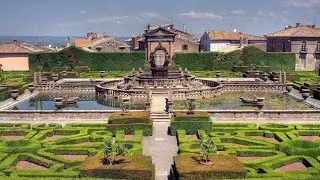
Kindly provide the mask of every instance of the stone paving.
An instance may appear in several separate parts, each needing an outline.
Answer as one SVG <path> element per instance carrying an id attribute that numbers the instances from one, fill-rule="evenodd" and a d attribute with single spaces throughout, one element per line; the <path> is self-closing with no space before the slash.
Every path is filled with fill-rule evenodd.
<path id="1" fill-rule="evenodd" d="M 153 135 L 150 137 L 144 137 L 143 142 L 143 154 L 152 157 L 152 161 L 155 165 L 156 175 L 156 180 L 167 180 L 170 173 L 170 169 L 173 163 L 173 157 L 177 155 L 178 150 L 176 138 L 177 137 L 168 135 L 168 129 L 170 125 L 170 122 L 156 122 L 154 123 L 153 124 Z"/>

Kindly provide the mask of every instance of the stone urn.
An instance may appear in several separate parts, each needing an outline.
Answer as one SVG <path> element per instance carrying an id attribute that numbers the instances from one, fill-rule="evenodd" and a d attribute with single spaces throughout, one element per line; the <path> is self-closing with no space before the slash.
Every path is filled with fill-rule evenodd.
<path id="1" fill-rule="evenodd" d="M 293 88 L 293 84 L 291 83 L 286 83 L 286 88 L 287 92 L 291 92 Z"/>
<path id="2" fill-rule="evenodd" d="M 11 97 L 14 101 L 15 100 L 18 98 L 19 94 L 19 90 L 15 89 L 13 90 L 11 90 Z"/>
<path id="3" fill-rule="evenodd" d="M 100 77 L 103 78 L 104 78 L 105 74 L 105 71 L 100 71 Z"/>
<path id="4" fill-rule="evenodd" d="M 180 66 L 178 69 L 178 72 L 182 73 L 180 72 L 182 72 L 182 68 Z"/>
<path id="5" fill-rule="evenodd" d="M 36 87 L 32 84 L 29 84 L 28 87 L 29 92 L 32 93 L 34 92 L 35 88 Z"/>
<path id="6" fill-rule="evenodd" d="M 59 79 L 59 75 L 57 74 L 52 74 L 52 78 L 54 81 L 55 82 Z"/>
<path id="7" fill-rule="evenodd" d="M 216 76 L 218 79 L 221 75 L 221 72 L 219 71 L 216 72 Z"/>
<path id="8" fill-rule="evenodd" d="M 257 100 L 257 106 L 260 111 L 264 106 L 264 102 L 265 98 L 263 97 L 258 97 Z"/>
<path id="9" fill-rule="evenodd" d="M 266 81 L 269 79 L 269 74 L 265 73 L 264 75 L 263 73 L 263 80 Z"/>
<path id="10" fill-rule="evenodd" d="M 65 78 L 67 77 L 67 71 L 62 71 L 62 75 L 64 79 Z"/>
<path id="11" fill-rule="evenodd" d="M 254 72 L 255 77 L 258 77 L 260 73 L 257 71 Z"/>
<path id="12" fill-rule="evenodd" d="M 310 94 L 310 90 L 308 89 L 302 89 L 302 96 L 305 101 L 309 96 Z"/>

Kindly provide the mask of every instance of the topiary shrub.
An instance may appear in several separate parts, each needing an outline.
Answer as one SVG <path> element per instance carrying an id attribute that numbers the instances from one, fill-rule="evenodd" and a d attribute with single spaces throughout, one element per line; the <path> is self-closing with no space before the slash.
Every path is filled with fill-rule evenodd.
<path id="1" fill-rule="evenodd" d="M 284 124 L 280 124 L 266 123 L 268 124 L 263 124 L 259 126 L 259 129 L 263 130 L 267 130 L 279 132 L 288 132 L 292 130 L 294 130 L 294 125 L 289 124 L 289 125 Z"/>

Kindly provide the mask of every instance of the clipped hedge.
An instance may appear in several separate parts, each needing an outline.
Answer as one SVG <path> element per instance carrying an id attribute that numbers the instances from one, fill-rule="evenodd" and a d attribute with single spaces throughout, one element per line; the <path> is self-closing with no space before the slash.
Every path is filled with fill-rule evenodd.
<path id="1" fill-rule="evenodd" d="M 125 162 L 120 164 L 109 166 L 111 165 L 103 165 L 101 162 L 101 157 L 90 157 L 85 160 L 82 164 L 80 169 L 81 177 L 93 177 L 97 178 L 116 179 L 121 179 L 144 180 L 153 180 L 155 177 L 155 168 L 152 162 L 151 157 L 147 156 L 127 156 L 123 157 L 118 157 L 118 160 L 121 159 Z"/>
<path id="2" fill-rule="evenodd" d="M 194 112 L 194 114 L 188 114 L 185 112 L 176 112 L 174 116 L 172 117 L 171 118 L 171 127 L 170 129 L 171 135 L 176 135 L 177 130 L 182 129 L 186 131 L 186 134 L 190 135 L 194 135 L 196 134 L 198 130 L 203 130 L 207 133 L 213 132 L 212 131 L 212 122 L 208 113 L 204 112 Z"/>
<path id="3" fill-rule="evenodd" d="M 280 124 L 266 123 L 268 124 L 263 124 L 259 126 L 259 129 L 264 130 L 266 130 L 278 132 L 288 132 L 292 130 L 294 130 L 295 126 L 290 124 L 286 125 L 288 124 Z"/>
<path id="4" fill-rule="evenodd" d="M 249 46 L 239 50 L 228 53 L 209 52 L 191 53 L 176 53 L 174 57 L 175 63 L 183 67 L 191 68 L 194 71 L 202 71 L 225 70 L 230 70 L 236 65 L 244 65 L 253 67 L 260 66 L 270 66 L 270 70 L 275 71 L 279 70 L 294 71 L 295 69 L 296 58 L 294 53 L 268 53 L 261 50 L 253 46 Z"/>
<path id="5" fill-rule="evenodd" d="M 197 161 L 202 158 L 198 155 L 181 155 L 174 157 L 174 167 L 175 177 L 180 180 L 200 180 L 215 179 L 246 178 L 246 171 L 244 167 L 240 162 L 235 156 L 225 155 L 210 155 L 209 157 L 212 162 L 215 162 L 211 165 L 202 165 Z"/>
<path id="6" fill-rule="evenodd" d="M 287 155 L 294 156 L 292 155 L 310 156 L 315 158 L 319 156 L 320 156 L 320 143 L 318 142 L 306 141 L 298 140 L 294 140 L 292 141 L 288 141 L 284 142 L 279 145 L 279 150 L 287 154 Z"/>
<path id="7" fill-rule="evenodd" d="M 108 124 L 124 124 L 141 123 L 146 123 L 146 124 L 150 123 L 150 117 L 149 113 L 145 112 L 138 112 L 122 113 L 118 112 L 120 113 L 112 113 L 109 118 L 108 120 Z"/>
<path id="8" fill-rule="evenodd" d="M 55 68 L 69 67 L 69 58 L 74 57 L 76 61 L 75 66 L 88 66 L 91 71 L 116 71 L 129 71 L 134 68 L 142 67 L 145 63 L 145 52 L 87 52 L 81 49 L 72 46 L 63 50 L 59 52 L 41 53 L 35 53 L 29 54 L 29 65 L 30 71 L 50 71 Z"/>

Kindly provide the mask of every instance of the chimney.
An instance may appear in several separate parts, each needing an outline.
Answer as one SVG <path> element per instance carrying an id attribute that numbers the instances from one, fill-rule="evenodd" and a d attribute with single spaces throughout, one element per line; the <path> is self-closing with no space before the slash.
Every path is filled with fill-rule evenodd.
<path id="1" fill-rule="evenodd" d="M 296 23 L 296 27 L 300 27 L 301 24 L 300 23 Z"/>
<path id="2" fill-rule="evenodd" d="M 17 40 L 14 39 L 13 42 L 13 44 L 17 44 Z"/>
<path id="3" fill-rule="evenodd" d="M 149 23 L 147 26 L 147 30 L 150 30 L 151 25 Z"/>
<path id="4" fill-rule="evenodd" d="M 171 23 L 169 27 L 171 28 L 169 29 L 174 29 L 174 25 Z"/>

